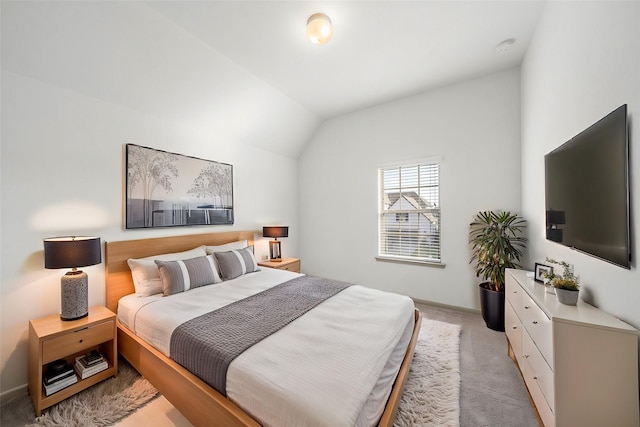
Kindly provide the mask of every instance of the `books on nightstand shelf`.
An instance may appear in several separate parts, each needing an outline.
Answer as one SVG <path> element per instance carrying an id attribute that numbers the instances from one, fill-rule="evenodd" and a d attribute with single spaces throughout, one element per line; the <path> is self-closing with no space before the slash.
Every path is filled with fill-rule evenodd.
<path id="1" fill-rule="evenodd" d="M 81 379 L 85 379 L 104 370 L 108 368 L 108 363 L 106 359 L 99 353 L 94 350 L 93 351 L 85 355 L 76 358 L 75 369 L 77 373 Z"/>
<path id="2" fill-rule="evenodd" d="M 57 360 L 50 363 L 47 370 L 43 375 L 43 386 L 45 390 L 45 395 L 48 396 L 56 392 L 73 384 L 77 383 L 78 379 L 72 367 L 64 360 Z"/>

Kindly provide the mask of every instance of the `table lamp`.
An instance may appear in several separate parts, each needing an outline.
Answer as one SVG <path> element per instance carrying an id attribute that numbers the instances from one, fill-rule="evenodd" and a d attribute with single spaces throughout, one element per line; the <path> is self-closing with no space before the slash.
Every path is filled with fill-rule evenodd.
<path id="1" fill-rule="evenodd" d="M 277 240 L 278 237 L 282 238 L 284 237 L 288 237 L 288 226 L 264 226 L 263 229 L 263 237 L 275 238 L 269 242 L 270 261 L 277 262 L 282 262 L 280 241 Z"/>
<path id="2" fill-rule="evenodd" d="M 65 236 L 44 239 L 44 248 L 45 268 L 50 269 L 73 268 L 61 278 L 61 310 L 60 319 L 67 321 L 82 318 L 88 315 L 88 275 L 77 268 L 94 265 L 101 263 L 101 245 L 99 237 L 79 237 Z"/>

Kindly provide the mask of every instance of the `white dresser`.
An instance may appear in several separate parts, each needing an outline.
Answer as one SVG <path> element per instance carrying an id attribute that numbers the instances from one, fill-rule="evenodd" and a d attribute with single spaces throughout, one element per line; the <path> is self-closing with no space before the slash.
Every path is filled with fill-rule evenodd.
<path id="1" fill-rule="evenodd" d="M 517 363 L 545 427 L 582 427 L 593 426 L 640 427 L 638 376 L 638 331 L 631 326 L 582 301 L 576 306 L 568 306 L 558 303 L 555 295 L 546 292 L 544 285 L 537 283 L 522 270 L 506 269 L 505 329 L 509 345 L 509 354 Z"/>

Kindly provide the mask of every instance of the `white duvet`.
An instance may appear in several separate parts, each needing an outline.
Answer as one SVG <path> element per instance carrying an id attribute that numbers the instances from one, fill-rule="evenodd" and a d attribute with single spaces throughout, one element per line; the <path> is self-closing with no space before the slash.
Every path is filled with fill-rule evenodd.
<path id="1" fill-rule="evenodd" d="M 386 401 L 390 386 L 381 391 L 375 388 L 381 376 L 388 377 L 386 384 L 392 383 L 409 339 L 413 323 L 414 303 L 407 297 L 354 285 L 330 298 L 279 331 L 255 345 L 239 356 L 230 364 L 227 376 L 227 396 L 253 416 L 263 425 L 285 427 L 370 425 L 378 421 L 369 414 L 362 415 L 373 391 L 377 400 Z M 147 297 L 127 296 L 119 302 L 118 319 L 141 337 L 168 356 L 172 331 L 183 322 L 283 282 L 299 275 L 288 271 L 265 268 L 258 272 L 245 275 L 231 281 L 195 289 L 168 297 L 154 296 Z M 387 362 L 395 358 L 391 372 Z M 380 415 L 380 408 L 374 410 L 376 417 Z"/>

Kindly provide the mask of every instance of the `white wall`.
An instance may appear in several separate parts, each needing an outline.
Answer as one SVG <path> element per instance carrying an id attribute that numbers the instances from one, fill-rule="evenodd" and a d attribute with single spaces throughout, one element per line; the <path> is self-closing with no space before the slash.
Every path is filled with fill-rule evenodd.
<path id="1" fill-rule="evenodd" d="M 2 57 L 1 236 L 1 265 L 0 287 L 1 315 L 0 392 L 5 394 L 27 383 L 27 344 L 29 319 L 60 312 L 60 278 L 66 271 L 43 269 L 43 237 L 87 233 L 109 241 L 241 229 L 261 230 L 261 225 L 280 223 L 289 225 L 293 232 L 283 245 L 284 256 L 297 256 L 297 153 L 275 153 L 268 149 L 277 141 L 306 139 L 317 123 L 311 115 L 288 98 L 227 60 L 144 5 L 125 2 L 80 3 L 76 2 L 2 2 Z M 123 230 L 124 146 L 128 142 L 193 156 L 230 163 L 234 166 L 235 225 L 148 230 Z M 83 268 L 89 275 L 89 304 L 104 304 L 104 265 Z M 181 118 L 180 105 L 190 105 L 197 94 L 206 94 L 202 112 L 206 125 L 189 120 L 197 111 L 190 111 Z M 267 254 L 266 240 L 258 242 L 257 255 Z M 181 78 L 191 68 L 199 70 L 185 81 Z M 162 58 L 180 58 L 174 64 Z"/>
<path id="2" fill-rule="evenodd" d="M 476 211 L 489 209 L 520 210 L 520 89 L 519 68 L 445 87 L 323 122 L 299 159 L 299 214 L 301 231 L 300 246 L 302 269 L 307 273 L 329 277 L 405 294 L 420 299 L 469 308 L 478 308 L 477 281 L 469 264 L 468 226 Z M 377 261 L 377 168 L 384 163 L 426 158 L 441 155 L 442 259 L 446 265 L 445 269 Z"/>
<path id="3" fill-rule="evenodd" d="M 635 326 L 640 328 L 640 271 L 638 271 L 640 210 L 640 134 L 638 127 L 640 118 L 640 2 L 547 2 L 522 68 L 522 180 L 523 210 L 531 224 L 529 268 L 548 257 L 559 258 L 575 265 L 575 273 L 580 274 L 582 298 Z M 544 237 L 544 155 L 624 103 L 628 104 L 630 127 L 631 210 L 633 263 L 631 270 L 626 270 L 547 241 Z"/>

